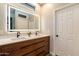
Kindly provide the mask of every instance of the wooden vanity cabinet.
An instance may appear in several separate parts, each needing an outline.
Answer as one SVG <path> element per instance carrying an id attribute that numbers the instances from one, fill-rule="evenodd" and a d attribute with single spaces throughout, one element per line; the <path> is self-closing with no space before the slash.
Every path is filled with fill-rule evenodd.
<path id="1" fill-rule="evenodd" d="M 43 56 L 49 54 L 49 43 L 50 37 L 48 36 L 44 37 L 43 37 L 35 39 L 23 41 L 14 43 L 1 46 L 0 47 L 0 53 L 5 53 L 3 55 L 16 56 Z"/>

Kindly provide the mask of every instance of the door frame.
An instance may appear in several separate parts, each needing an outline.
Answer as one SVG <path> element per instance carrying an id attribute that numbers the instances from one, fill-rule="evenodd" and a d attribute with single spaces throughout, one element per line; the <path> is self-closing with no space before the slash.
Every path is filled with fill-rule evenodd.
<path id="1" fill-rule="evenodd" d="M 54 51 L 53 49 L 53 55 L 57 54 L 56 53 L 55 50 L 55 46 L 56 34 L 57 34 L 56 31 L 56 25 L 57 27 L 56 23 L 57 19 L 56 21 L 56 12 L 60 10 L 64 9 L 77 4 L 78 3 L 72 3 L 65 5 L 61 7 L 54 9 L 53 16 L 53 42 L 54 40 L 53 45 L 54 43 L 53 47 Z"/>

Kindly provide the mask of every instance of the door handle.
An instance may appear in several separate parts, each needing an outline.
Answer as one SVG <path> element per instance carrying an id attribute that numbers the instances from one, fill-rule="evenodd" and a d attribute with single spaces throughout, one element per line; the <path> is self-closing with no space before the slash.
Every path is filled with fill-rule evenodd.
<path id="1" fill-rule="evenodd" d="M 56 35 L 56 37 L 59 37 L 59 35 Z"/>

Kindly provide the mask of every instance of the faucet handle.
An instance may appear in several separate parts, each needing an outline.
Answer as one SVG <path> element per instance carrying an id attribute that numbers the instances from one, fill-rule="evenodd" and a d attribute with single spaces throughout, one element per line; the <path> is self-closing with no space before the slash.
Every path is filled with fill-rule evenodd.
<path id="1" fill-rule="evenodd" d="M 20 32 L 19 30 L 17 33 L 17 39 L 19 37 L 21 33 Z"/>
<path id="2" fill-rule="evenodd" d="M 19 32 L 18 30 L 17 35 L 20 35 L 20 31 Z"/>
<path id="3" fill-rule="evenodd" d="M 35 34 L 37 36 L 39 31 L 36 31 Z"/>

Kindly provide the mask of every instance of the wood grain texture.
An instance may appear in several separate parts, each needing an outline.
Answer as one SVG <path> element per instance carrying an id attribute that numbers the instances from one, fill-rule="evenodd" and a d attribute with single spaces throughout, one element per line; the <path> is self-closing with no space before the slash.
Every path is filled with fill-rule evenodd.
<path id="1" fill-rule="evenodd" d="M 50 37 L 48 36 L 46 37 L 38 38 L 36 39 L 28 40 L 20 42 L 9 44 L 1 46 L 0 47 L 0 53 L 7 53 L 11 56 L 26 56 L 24 55 L 29 56 L 36 56 L 43 55 L 41 56 L 48 54 L 49 52 L 49 43 Z"/>

